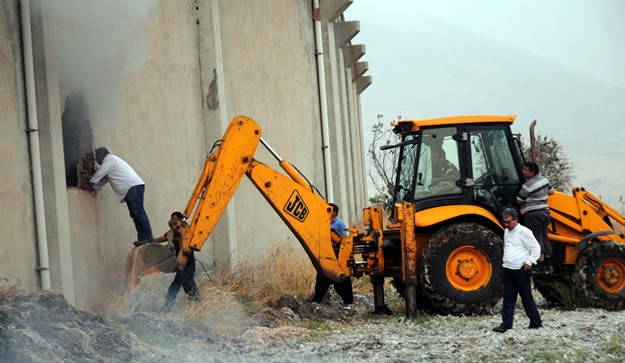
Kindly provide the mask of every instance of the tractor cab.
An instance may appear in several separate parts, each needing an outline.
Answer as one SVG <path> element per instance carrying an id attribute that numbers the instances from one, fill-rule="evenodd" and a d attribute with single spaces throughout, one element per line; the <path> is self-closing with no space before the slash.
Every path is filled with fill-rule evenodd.
<path id="1" fill-rule="evenodd" d="M 510 128 L 515 116 L 464 116 L 425 120 L 399 121 L 394 123 L 395 132 L 402 135 L 399 157 L 394 202 L 414 202 L 416 212 L 438 206 L 457 205 L 475 205 L 485 208 L 498 218 L 505 207 L 515 207 L 515 198 L 523 179 L 520 172 L 523 160 L 518 141 L 513 137 Z"/>

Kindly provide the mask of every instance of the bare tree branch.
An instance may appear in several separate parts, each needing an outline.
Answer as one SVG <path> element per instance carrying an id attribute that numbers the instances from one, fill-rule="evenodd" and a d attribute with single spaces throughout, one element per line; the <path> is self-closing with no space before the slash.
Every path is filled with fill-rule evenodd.
<path id="1" fill-rule="evenodd" d="M 552 187 L 561 191 L 568 192 L 572 185 L 574 177 L 573 165 L 569 158 L 565 153 L 560 143 L 551 136 L 545 136 L 536 134 L 536 162 L 539 166 L 541 174 L 548 178 Z M 523 151 L 524 155 L 530 155 L 530 147 L 522 141 Z"/>
<path id="2" fill-rule="evenodd" d="M 394 186 L 397 163 L 399 155 L 399 148 L 390 149 L 385 151 L 378 150 L 381 146 L 394 144 L 399 142 L 399 137 L 393 133 L 392 129 L 389 124 L 382 122 L 382 115 L 378 115 L 377 122 L 373 125 L 371 130 L 372 136 L 372 141 L 368 148 L 367 153 L 371 167 L 368 172 L 370 180 L 376 191 L 376 195 L 370 199 L 370 203 L 382 205 L 388 211 L 392 208 L 391 204 Z"/>

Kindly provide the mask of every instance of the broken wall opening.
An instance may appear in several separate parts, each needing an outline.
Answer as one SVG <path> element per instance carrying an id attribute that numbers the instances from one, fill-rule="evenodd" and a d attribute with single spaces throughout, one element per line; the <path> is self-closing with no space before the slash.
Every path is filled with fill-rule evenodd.
<path id="1" fill-rule="evenodd" d="M 93 138 L 92 129 L 90 124 L 86 99 L 85 94 L 79 89 L 75 89 L 66 99 L 62 119 L 63 144 L 65 165 L 66 185 L 69 188 L 89 189 L 89 180 L 95 169 L 95 158 L 93 152 Z"/>

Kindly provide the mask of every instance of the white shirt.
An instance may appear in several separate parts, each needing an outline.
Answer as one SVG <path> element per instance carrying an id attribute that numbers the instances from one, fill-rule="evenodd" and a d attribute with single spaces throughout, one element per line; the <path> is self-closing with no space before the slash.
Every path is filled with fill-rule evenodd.
<path id="1" fill-rule="evenodd" d="M 106 183 L 110 182 L 112 188 L 118 197 L 122 204 L 128 191 L 131 187 L 138 185 L 142 185 L 145 183 L 132 168 L 130 165 L 120 158 L 111 154 L 107 154 L 104 158 L 100 166 L 90 180 L 95 190 L 101 190 Z"/>
<path id="2" fill-rule="evenodd" d="M 531 230 L 520 224 L 518 224 L 511 230 L 506 229 L 504 233 L 504 244 L 503 267 L 509 269 L 518 270 L 522 268 L 524 264 L 532 265 L 536 263 L 540 255 L 540 246 L 533 234 Z"/>

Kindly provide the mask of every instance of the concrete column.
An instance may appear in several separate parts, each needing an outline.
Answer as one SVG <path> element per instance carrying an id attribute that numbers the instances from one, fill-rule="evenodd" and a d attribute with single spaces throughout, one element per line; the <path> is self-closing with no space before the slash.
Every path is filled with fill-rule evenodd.
<path id="1" fill-rule="evenodd" d="M 52 38 L 55 33 L 41 8 L 41 0 L 31 1 L 32 9 L 33 45 L 34 50 L 37 105 L 39 120 L 42 168 L 44 187 L 45 212 L 50 262 L 52 288 L 60 291 L 70 304 L 75 304 L 74 278 L 67 193 L 61 118 L 62 113 L 56 60 L 53 45 L 58 43 Z"/>
<path id="2" fill-rule="evenodd" d="M 327 34 L 328 44 L 326 52 L 326 62 L 328 77 L 326 78 L 327 82 L 327 89 L 328 109 L 331 141 L 334 146 L 332 149 L 333 181 L 334 195 L 334 201 L 340 208 L 339 217 L 343 220 L 347 222 L 347 204 L 350 197 L 347 191 L 346 175 L 347 171 L 345 163 L 344 144 L 343 136 L 346 131 L 342 126 L 341 104 L 339 96 L 340 92 L 340 87 L 338 75 L 342 70 L 342 66 L 337 60 L 337 51 L 334 40 L 335 23 L 327 23 Z"/>
<path id="3" fill-rule="evenodd" d="M 0 78 L 2 82 L 0 94 L 0 103 L 2 130 L 0 134 L 0 155 L 2 155 L 2 183 L 0 183 L 0 200 L 5 212 L 0 222 L 0 230 L 4 231 L 0 251 L 0 274 L 6 284 L 19 284 L 20 288 L 30 293 L 40 289 L 40 282 L 35 269 L 37 265 L 36 236 L 34 225 L 34 210 L 33 189 L 29 164 L 29 138 L 25 130 L 27 122 L 24 82 L 24 65 L 20 27 L 21 23 L 19 4 L 19 0 L 5 0 L 0 5 L 0 65 Z"/>
<path id="4" fill-rule="evenodd" d="M 198 49 L 200 65 L 200 74 L 202 89 L 203 114 L 205 127 L 206 153 L 210 153 L 211 146 L 225 131 L 230 121 L 226 95 L 225 84 L 224 60 L 221 36 L 220 9 L 218 0 L 197 0 L 198 42 Z M 239 262 L 238 253 L 236 220 L 234 203 L 229 204 L 212 234 L 205 245 L 211 253 L 213 261 L 213 268 L 220 271 L 228 271 Z M 198 162 L 200 172 L 204 160 Z"/>
<path id="5" fill-rule="evenodd" d="M 353 166 L 350 155 L 351 153 L 351 136 L 353 132 L 350 125 L 349 118 L 349 114 L 348 95 L 346 87 L 348 83 L 346 76 L 346 71 L 343 52 L 342 49 L 338 51 L 338 63 L 342 66 L 339 75 L 338 73 L 340 89 L 341 121 L 343 130 L 345 130 L 342 136 L 343 142 L 343 150 L 342 148 L 345 166 L 345 179 L 348 198 L 347 199 L 348 203 L 344 207 L 349 216 L 348 220 L 352 221 L 356 208 L 354 184 L 355 182 L 353 174 Z"/>
<path id="6" fill-rule="evenodd" d="M 354 197 L 353 207 L 351 213 L 354 215 L 358 215 L 361 208 L 358 201 L 361 200 L 362 194 L 361 182 L 363 178 L 367 178 L 361 173 L 359 173 L 359 166 L 362 155 L 362 151 L 360 151 L 360 134 L 362 126 L 360 121 L 357 117 L 356 107 L 357 101 L 356 103 L 357 96 L 354 91 L 353 81 L 351 77 L 352 71 L 350 68 L 346 68 L 345 72 L 346 80 L 346 90 L 347 96 L 346 101 L 348 109 L 348 120 L 350 131 L 349 154 L 351 168 L 350 169 L 352 176 L 352 186 Z"/>
<path id="7" fill-rule="evenodd" d="M 365 177 L 359 179 L 359 190 L 360 194 L 358 197 L 358 202 L 362 203 L 358 209 L 361 209 L 368 205 L 368 198 L 366 185 L 367 185 L 366 160 L 366 149 L 364 145 L 364 131 L 362 127 L 362 122 L 359 92 L 355 91 L 353 99 L 353 116 L 359 126 L 357 129 L 357 145 L 354 145 L 355 150 L 357 147 L 357 160 L 355 163 L 355 172 L 359 175 L 364 175 Z"/>

